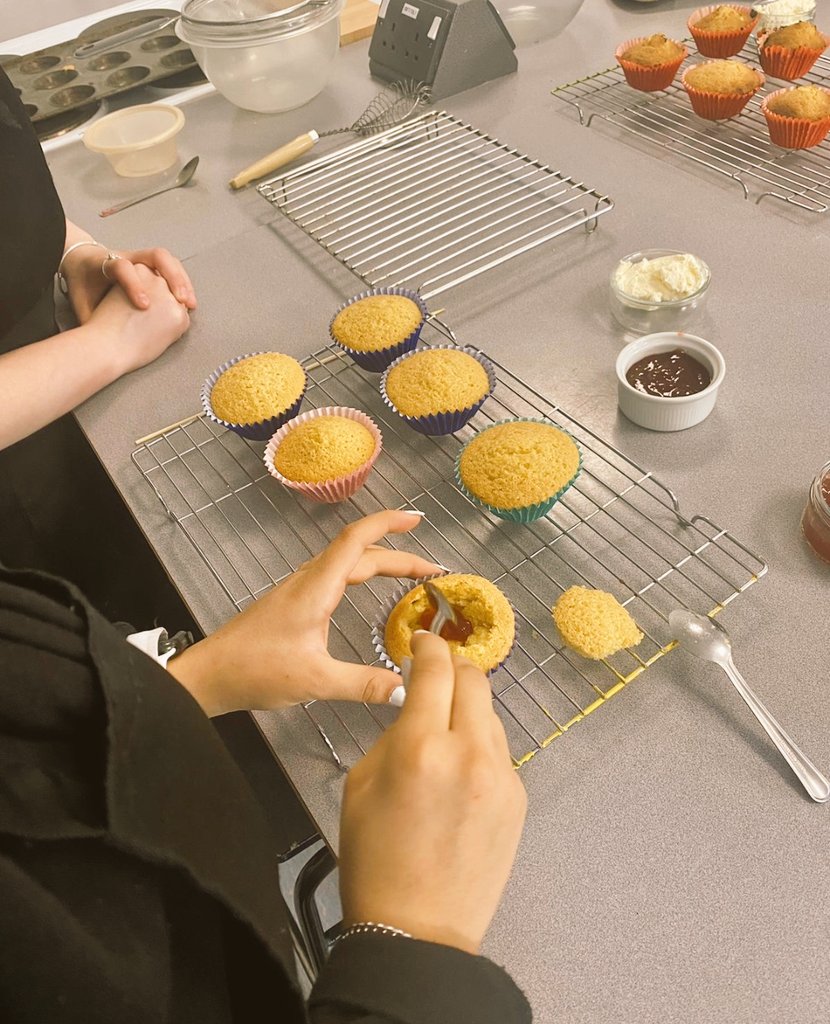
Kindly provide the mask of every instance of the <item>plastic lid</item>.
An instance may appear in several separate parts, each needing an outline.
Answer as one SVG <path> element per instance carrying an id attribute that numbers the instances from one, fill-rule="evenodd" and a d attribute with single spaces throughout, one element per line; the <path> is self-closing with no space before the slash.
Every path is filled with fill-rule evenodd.
<path id="1" fill-rule="evenodd" d="M 319 19 L 327 19 L 333 8 L 338 10 L 343 0 L 186 0 L 182 10 L 180 26 L 182 39 L 192 43 L 205 42 L 254 41 L 293 32 Z"/>

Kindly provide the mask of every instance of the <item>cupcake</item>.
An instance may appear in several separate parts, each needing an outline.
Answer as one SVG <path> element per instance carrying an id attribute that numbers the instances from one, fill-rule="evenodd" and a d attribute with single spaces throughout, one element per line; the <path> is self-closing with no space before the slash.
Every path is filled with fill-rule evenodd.
<path id="1" fill-rule="evenodd" d="M 299 362 L 291 357 L 280 353 L 268 352 L 237 357 L 217 369 L 203 384 L 200 397 L 204 412 L 211 419 L 249 439 L 264 440 L 299 412 L 306 386 L 306 374 Z"/>
<path id="2" fill-rule="evenodd" d="M 382 372 L 398 357 L 415 348 L 424 322 L 428 314 L 425 305 L 417 294 L 403 289 L 378 289 L 360 294 L 341 306 L 330 323 L 330 334 L 334 342 L 346 351 L 355 362 L 363 368 L 372 372 Z"/>
<path id="3" fill-rule="evenodd" d="M 264 460 L 268 472 L 287 487 L 298 491 L 313 501 L 333 503 L 347 499 L 364 484 L 381 450 L 382 436 L 375 422 L 359 410 L 342 407 L 329 407 L 314 410 L 297 417 L 274 434 L 265 449 Z"/>
<path id="4" fill-rule="evenodd" d="M 759 34 L 758 41 L 760 63 L 765 72 L 773 77 L 790 81 L 800 78 L 808 72 L 830 43 L 830 39 L 821 32 L 810 22 L 800 22 L 768 33 Z"/>
<path id="5" fill-rule="evenodd" d="M 759 15 L 747 7 L 734 5 L 705 6 L 695 11 L 688 20 L 688 27 L 701 54 L 708 57 L 719 58 L 731 57 L 741 51 L 758 20 Z"/>
<path id="6" fill-rule="evenodd" d="M 574 585 L 559 596 L 552 610 L 553 619 L 565 644 L 580 655 L 592 660 L 600 660 L 607 658 L 621 650 L 638 645 L 644 637 L 629 613 L 611 593 Z"/>
<path id="7" fill-rule="evenodd" d="M 732 60 L 715 60 L 687 68 L 682 77 L 682 83 L 689 97 L 694 112 L 699 116 L 708 120 L 721 120 L 736 116 L 765 82 L 763 73 L 741 62 Z"/>
<path id="8" fill-rule="evenodd" d="M 445 627 L 441 634 L 454 654 L 462 655 L 486 673 L 495 671 L 507 658 L 515 640 L 515 617 L 510 603 L 498 587 L 483 577 L 467 574 L 450 574 L 431 581 L 446 598 L 459 618 L 457 624 Z M 411 639 L 415 630 L 428 629 L 435 611 L 421 582 L 402 594 L 397 593 L 388 604 L 392 608 L 374 628 L 374 642 L 378 654 L 391 668 L 400 667 L 404 659 L 412 656 Z"/>
<path id="9" fill-rule="evenodd" d="M 548 422 L 524 419 L 497 423 L 483 430 L 464 446 L 456 463 L 456 482 L 463 493 L 498 517 L 516 522 L 530 522 L 546 514 L 577 477 L 581 467 L 580 449 L 569 434 Z"/>
<path id="10" fill-rule="evenodd" d="M 470 420 L 496 386 L 495 372 L 489 361 L 478 351 L 450 346 L 441 346 L 402 355 L 386 370 L 381 381 L 381 393 L 385 403 L 397 413 L 415 430 L 428 435 L 442 435 L 456 432 Z"/>
<path id="11" fill-rule="evenodd" d="M 668 39 L 663 33 L 650 36 L 633 39 L 618 47 L 615 56 L 622 68 L 627 82 L 632 88 L 649 92 L 667 89 L 672 83 L 682 62 L 688 54 L 686 46 Z"/>
<path id="12" fill-rule="evenodd" d="M 806 85 L 777 91 L 767 95 L 762 102 L 761 109 L 767 122 L 771 141 L 777 146 L 790 149 L 805 149 L 818 145 L 830 133 L 830 91 L 813 85 Z"/>

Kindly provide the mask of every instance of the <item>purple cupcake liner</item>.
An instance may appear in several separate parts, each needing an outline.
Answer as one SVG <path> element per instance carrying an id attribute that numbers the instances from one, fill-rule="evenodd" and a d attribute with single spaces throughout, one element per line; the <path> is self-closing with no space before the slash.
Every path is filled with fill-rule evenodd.
<path id="1" fill-rule="evenodd" d="M 546 515 L 574 483 L 582 470 L 583 463 L 581 447 L 574 436 L 556 424 L 544 419 L 527 417 L 518 417 L 514 419 L 507 419 L 488 425 L 482 433 L 496 426 L 514 422 L 528 422 L 541 423 L 553 427 L 568 435 L 577 447 L 579 459 L 576 471 L 570 480 L 554 494 L 540 502 L 516 508 L 500 508 L 487 503 L 467 489 L 462 480 L 460 470 L 460 464 L 465 445 L 458 454 L 455 464 L 455 483 L 459 490 L 471 501 L 479 507 L 506 521 L 525 524 L 536 520 Z"/>
<path id="2" fill-rule="evenodd" d="M 249 440 L 267 440 L 282 426 L 298 414 L 303 402 L 307 385 L 307 379 L 297 400 L 279 415 L 251 424 L 242 424 L 232 423 L 217 416 L 213 411 L 210 400 L 213 387 L 220 376 L 233 365 L 253 356 L 267 354 L 263 352 L 256 352 L 236 357 L 223 364 L 211 373 L 201 386 L 200 397 L 203 412 L 209 419 Z"/>
<path id="3" fill-rule="evenodd" d="M 378 373 L 383 372 L 393 361 L 416 347 L 424 323 L 429 314 L 425 304 L 418 293 L 402 288 L 391 287 L 372 289 L 361 293 L 351 298 L 339 307 L 330 321 L 329 332 L 333 342 L 365 370 Z M 338 341 L 332 331 L 334 321 L 340 312 L 359 300 L 378 295 L 394 295 L 406 297 L 416 303 L 422 315 L 422 321 L 411 334 L 401 342 L 383 349 L 371 351 L 354 350 Z"/>
<path id="4" fill-rule="evenodd" d="M 439 578 L 444 575 L 453 575 L 457 573 L 441 573 L 431 576 L 423 577 L 400 586 L 388 598 L 383 601 L 372 626 L 372 644 L 376 654 L 383 665 L 397 674 L 401 674 L 401 669 L 388 655 L 385 645 L 385 629 L 387 621 L 393 609 L 404 596 L 416 587 L 429 580 Z M 514 618 L 514 637 L 510 648 L 503 659 L 493 668 L 487 672 L 488 677 L 496 673 L 509 659 L 515 648 L 518 637 L 518 620 L 513 605 L 509 602 Z"/>
<path id="5" fill-rule="evenodd" d="M 461 410 L 455 410 L 417 417 L 407 415 L 399 411 L 387 394 L 386 384 L 390 371 L 413 354 L 406 353 L 398 358 L 385 370 L 380 383 L 380 392 L 385 404 L 401 418 L 411 428 L 423 434 L 432 436 L 453 434 L 465 426 L 494 391 L 497 381 L 494 367 L 484 354 L 477 350 L 467 346 L 462 347 L 449 344 L 441 344 L 422 351 L 448 350 L 461 351 L 471 356 L 484 368 L 488 378 L 488 389 L 484 396 L 474 405 Z"/>

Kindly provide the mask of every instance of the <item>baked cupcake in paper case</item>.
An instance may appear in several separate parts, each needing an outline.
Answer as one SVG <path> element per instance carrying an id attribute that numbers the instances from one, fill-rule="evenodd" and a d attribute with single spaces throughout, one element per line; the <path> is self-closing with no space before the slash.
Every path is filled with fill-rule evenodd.
<path id="1" fill-rule="evenodd" d="M 237 357 L 223 364 L 208 377 L 202 386 L 200 396 L 203 411 L 212 420 L 248 439 L 264 440 L 299 412 L 305 392 L 307 380 L 305 371 L 297 360 L 281 353 L 262 352 Z"/>
<path id="2" fill-rule="evenodd" d="M 382 372 L 398 357 L 415 348 L 428 312 L 424 303 L 416 292 L 398 288 L 379 288 L 359 294 L 342 305 L 332 319 L 329 330 L 332 340 L 347 353 L 359 366 L 371 372 Z"/>
<path id="3" fill-rule="evenodd" d="M 359 410 L 346 407 L 327 407 L 303 413 L 277 431 L 269 441 L 264 454 L 264 463 L 269 473 L 287 487 L 297 491 L 312 500 L 323 503 L 335 503 L 348 499 L 364 484 L 382 448 L 382 435 L 374 420 Z"/>
<path id="4" fill-rule="evenodd" d="M 792 81 L 806 75 L 830 43 L 830 37 L 821 32 L 810 22 L 801 22 L 769 32 L 759 33 L 758 38 L 759 60 L 765 73 L 775 78 Z"/>
<path id="5" fill-rule="evenodd" d="M 830 132 L 830 91 L 814 85 L 806 85 L 776 91 L 767 95 L 761 103 L 761 110 L 767 123 L 771 141 L 777 146 L 790 149 L 805 149 L 814 147 L 823 141 Z"/>
<path id="6" fill-rule="evenodd" d="M 688 18 L 688 28 L 694 39 L 698 50 L 702 55 L 713 58 L 727 58 L 735 55 L 742 49 L 759 19 L 759 15 L 749 7 L 730 4 L 728 5 L 711 5 L 699 8 Z"/>
<path id="7" fill-rule="evenodd" d="M 485 578 L 472 574 L 449 574 L 432 578 L 432 582 L 470 627 L 469 635 L 460 640 L 451 633 L 443 634 L 453 654 L 465 657 L 487 674 L 495 672 L 507 659 L 514 645 L 516 631 L 515 614 L 509 601 L 497 586 Z M 383 604 L 373 626 L 372 637 L 376 652 L 386 666 L 397 671 L 405 658 L 412 657 L 411 640 L 415 630 L 428 628 L 434 611 L 423 584 L 423 579 L 398 588 Z"/>
<path id="8" fill-rule="evenodd" d="M 474 415 L 493 391 L 496 384 L 495 370 L 487 358 L 475 349 L 443 345 L 402 355 L 384 372 L 380 386 L 383 401 L 413 429 L 428 435 L 446 435 L 460 430 Z"/>
<path id="9" fill-rule="evenodd" d="M 455 470 L 456 482 L 460 490 L 475 503 L 502 519 L 520 523 L 531 522 L 545 515 L 575 481 L 581 469 L 582 461 L 580 448 L 571 434 L 544 420 L 518 419 L 499 422 L 484 429 L 465 445 L 457 458 Z"/>
<path id="10" fill-rule="evenodd" d="M 689 97 L 694 113 L 707 120 L 724 120 L 738 115 L 766 81 L 762 72 L 740 61 L 728 60 L 714 60 L 689 67 L 684 71 L 681 82 Z"/>
<path id="11" fill-rule="evenodd" d="M 681 64 L 688 54 L 686 47 L 682 44 L 669 39 L 665 35 L 658 34 L 648 37 L 640 37 L 629 40 L 618 47 L 615 53 L 615 57 L 622 68 L 627 82 L 632 88 L 649 92 L 667 89 L 672 83 Z"/>

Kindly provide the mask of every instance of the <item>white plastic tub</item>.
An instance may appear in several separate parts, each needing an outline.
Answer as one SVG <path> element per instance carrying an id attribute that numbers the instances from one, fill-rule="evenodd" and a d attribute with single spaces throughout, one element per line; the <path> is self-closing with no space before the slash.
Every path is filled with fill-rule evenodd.
<path id="1" fill-rule="evenodd" d="M 185 116 L 177 106 L 159 103 L 137 105 L 113 112 L 92 123 L 83 135 L 84 145 L 91 151 L 104 154 L 117 174 L 127 177 L 138 177 L 162 172 L 177 162 L 178 158 L 176 137 L 184 124 Z"/>
<path id="2" fill-rule="evenodd" d="M 274 13 L 274 4 L 267 5 L 271 13 L 263 14 L 263 4 L 253 0 L 187 0 L 175 31 L 190 47 L 205 75 L 221 94 L 241 108 L 259 112 L 281 112 L 301 106 L 319 94 L 326 85 L 339 44 L 339 16 L 346 0 L 281 0 L 283 6 Z"/>

